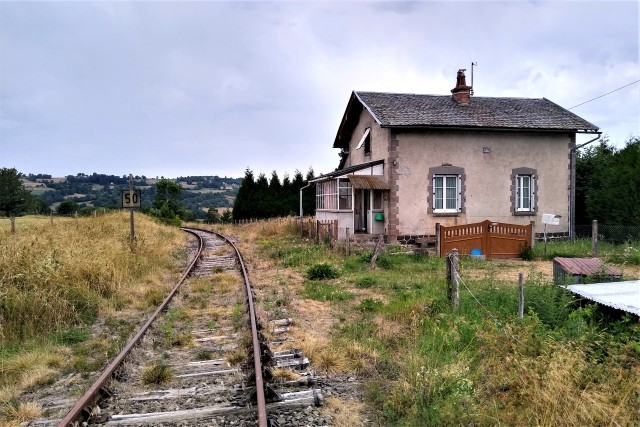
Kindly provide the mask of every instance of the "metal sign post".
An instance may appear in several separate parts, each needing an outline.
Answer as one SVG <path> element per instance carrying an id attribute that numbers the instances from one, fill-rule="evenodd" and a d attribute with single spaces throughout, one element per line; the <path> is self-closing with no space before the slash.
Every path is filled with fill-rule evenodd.
<path id="1" fill-rule="evenodd" d="M 122 208 L 130 208 L 130 240 L 132 244 L 135 240 L 134 212 L 135 208 L 141 208 L 141 190 L 134 190 L 133 185 L 133 177 L 131 173 L 129 176 L 129 190 L 122 190 Z"/>
<path id="2" fill-rule="evenodd" d="M 544 254 L 546 257 L 547 241 L 547 237 L 546 230 L 547 224 L 555 225 L 559 225 L 559 220 L 561 217 L 561 215 L 549 214 L 543 213 L 542 217 L 542 221 L 544 225 Z"/>

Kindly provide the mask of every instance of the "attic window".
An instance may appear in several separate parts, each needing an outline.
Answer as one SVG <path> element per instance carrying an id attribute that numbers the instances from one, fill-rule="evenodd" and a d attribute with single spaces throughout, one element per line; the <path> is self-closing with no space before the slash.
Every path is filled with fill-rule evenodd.
<path id="1" fill-rule="evenodd" d="M 369 136 L 370 132 L 370 128 L 366 128 L 364 133 L 360 141 L 356 147 L 356 150 L 360 149 L 364 144 L 365 148 L 365 153 L 371 152 L 370 151 L 370 138 Z"/>

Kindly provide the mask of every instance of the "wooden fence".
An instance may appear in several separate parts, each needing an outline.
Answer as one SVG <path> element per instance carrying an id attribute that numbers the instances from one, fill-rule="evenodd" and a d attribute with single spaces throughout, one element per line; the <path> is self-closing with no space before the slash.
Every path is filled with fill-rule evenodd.
<path id="1" fill-rule="evenodd" d="M 326 242 L 332 245 L 338 240 L 338 220 L 316 220 L 315 217 L 306 217 L 302 218 L 289 216 L 290 217 L 283 217 L 264 219 L 251 219 L 235 220 L 234 225 L 281 223 L 295 223 L 299 230 L 300 236 L 308 238 L 318 243 Z"/>
<path id="2" fill-rule="evenodd" d="M 445 255 L 455 248 L 462 254 L 467 255 L 474 249 L 479 249 L 486 258 L 520 258 L 524 248 L 532 246 L 533 227 L 531 223 L 525 226 L 512 224 L 499 223 L 486 220 L 482 222 L 448 227 L 439 226 L 439 255 Z"/>

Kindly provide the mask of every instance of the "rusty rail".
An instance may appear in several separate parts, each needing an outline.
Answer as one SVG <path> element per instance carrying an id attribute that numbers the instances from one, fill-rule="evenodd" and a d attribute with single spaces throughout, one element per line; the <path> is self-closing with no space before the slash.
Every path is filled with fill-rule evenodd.
<path id="1" fill-rule="evenodd" d="M 195 232 L 199 231 L 214 234 L 225 241 L 234 249 L 240 265 L 247 295 L 247 300 L 251 322 L 256 389 L 256 395 L 259 427 L 268 427 L 264 383 L 262 375 L 262 365 L 260 355 L 260 344 L 252 292 L 247 270 L 243 259 L 236 245 L 227 237 L 214 231 L 192 228 L 193 229 L 182 228 L 183 231 L 188 232 L 198 237 L 199 241 L 198 252 L 179 280 L 165 299 L 143 326 L 80 399 L 58 425 L 58 427 L 66 427 L 76 425 L 89 418 L 92 406 L 97 400 L 104 384 L 109 380 L 131 350 L 139 341 L 159 315 L 166 307 L 177 291 L 179 287 L 193 270 L 202 253 L 204 246 L 204 239 Z"/>
<path id="2" fill-rule="evenodd" d="M 264 383 L 262 375 L 262 364 L 260 354 L 260 342 L 258 336 L 257 321 L 253 301 L 253 297 L 247 271 L 241 254 L 234 243 L 230 239 L 223 235 L 212 231 L 208 232 L 215 234 L 224 240 L 234 248 L 242 270 L 242 274 L 247 294 L 247 299 L 249 310 L 251 325 L 254 364 L 256 388 L 256 395 L 258 415 L 258 427 L 268 427 L 266 408 L 265 391 Z"/>
<path id="3" fill-rule="evenodd" d="M 99 377 L 85 393 L 76 403 L 65 417 L 61 421 L 57 427 L 65 427 L 79 424 L 90 416 L 91 412 L 91 406 L 94 405 L 104 384 L 109 380 L 123 361 L 130 351 L 140 340 L 158 316 L 166 307 L 184 281 L 191 272 L 195 266 L 202 253 L 204 242 L 202 238 L 189 230 L 182 229 L 198 237 L 199 241 L 199 247 L 196 255 L 176 284 L 161 304 L 137 333 L 126 345 L 123 349 L 102 373 Z"/>

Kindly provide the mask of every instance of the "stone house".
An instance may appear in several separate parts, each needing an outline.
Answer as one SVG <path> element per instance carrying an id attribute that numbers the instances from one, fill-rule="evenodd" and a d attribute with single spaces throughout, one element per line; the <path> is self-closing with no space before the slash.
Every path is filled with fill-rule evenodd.
<path id="1" fill-rule="evenodd" d="M 436 223 L 446 226 L 473 223 L 485 220 L 524 225 L 534 222 L 540 225 L 543 212 L 560 215 L 560 224 L 552 231 L 568 233 L 572 229 L 576 134 L 583 133 L 599 136 L 598 127 L 545 98 L 475 97 L 466 82 L 464 70 L 460 70 L 451 96 L 366 92 L 352 92 L 332 146 L 340 150 L 340 163 L 336 171 L 316 177 L 316 220 L 338 220 L 339 238 L 344 238 L 347 228 L 350 233 L 384 234 L 389 242 L 407 236 L 427 236 L 435 234 Z"/>

